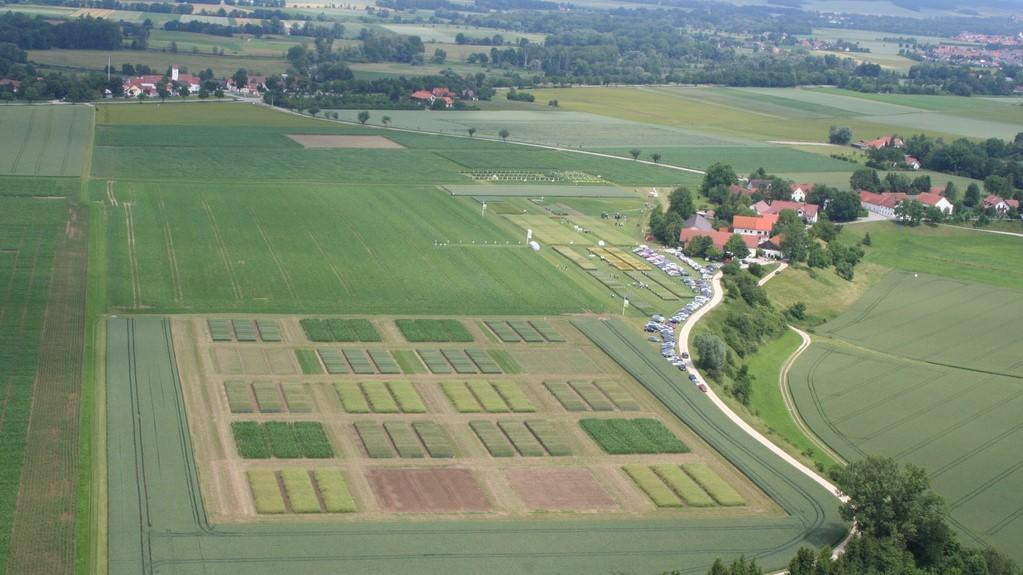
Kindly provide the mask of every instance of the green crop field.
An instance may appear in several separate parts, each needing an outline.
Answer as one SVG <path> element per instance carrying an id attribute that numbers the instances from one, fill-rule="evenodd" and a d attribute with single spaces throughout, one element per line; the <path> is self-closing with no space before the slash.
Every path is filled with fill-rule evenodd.
<path id="1" fill-rule="evenodd" d="M 89 146 L 91 115 L 90 110 L 84 106 L 69 105 L 65 106 L 0 106 L 0 123 L 4 135 L 0 143 L 0 174 L 38 176 L 80 176 L 82 169 L 84 155 Z"/>
<path id="2" fill-rule="evenodd" d="M 1023 535 L 1023 478 L 1018 448 L 1023 440 L 1018 414 L 1023 396 L 1019 384 L 1023 374 L 1016 337 L 1023 314 L 1023 291 L 1007 288 L 916 273 L 893 272 L 839 317 L 818 328 L 814 344 L 801 356 L 790 374 L 789 383 L 800 414 L 816 434 L 843 457 L 854 460 L 869 454 L 882 454 L 922 466 L 929 472 L 933 485 L 947 501 L 954 523 L 972 545 L 992 545 L 1020 560 L 1023 556 L 1016 544 Z M 932 248 L 950 243 L 931 242 Z"/>
<path id="3" fill-rule="evenodd" d="M 31 408 L 40 352 L 43 322 L 48 300 L 48 289 L 60 232 L 63 228 L 67 204 L 62 200 L 47 201 L 0 196 L 0 285 L 4 286 L 0 300 L 0 396 L 4 397 L 3 415 L 0 419 L 0 435 L 3 439 L 0 460 L 0 564 L 7 564 L 20 479 L 44 481 L 45 477 L 22 477 Z"/>
<path id="4" fill-rule="evenodd" d="M 29 50 L 29 60 L 38 65 L 47 67 L 83 69 L 94 71 L 101 71 L 105 69 L 108 56 L 113 58 L 112 65 L 119 69 L 121 64 L 126 63 L 147 65 L 161 73 L 173 65 L 177 65 L 186 70 L 196 73 L 207 68 L 213 69 L 218 75 L 229 76 L 240 68 L 245 68 L 249 74 L 281 74 L 287 72 L 288 64 L 281 53 L 276 57 L 266 57 L 201 54 L 151 50 L 114 53 L 97 50 L 70 50 L 52 49 L 50 50 Z"/>

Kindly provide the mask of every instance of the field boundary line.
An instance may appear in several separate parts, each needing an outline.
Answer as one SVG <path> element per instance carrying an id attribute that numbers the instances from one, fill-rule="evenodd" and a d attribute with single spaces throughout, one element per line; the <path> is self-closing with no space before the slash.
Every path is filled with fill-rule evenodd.
<path id="1" fill-rule="evenodd" d="M 977 232 L 1010 236 L 1023 238 L 1023 233 L 1012 232 L 997 230 L 991 230 L 948 224 L 938 224 L 942 226 Z"/>
<path id="2" fill-rule="evenodd" d="M 845 459 L 813 433 L 802 418 L 795 406 L 795 402 L 788 383 L 788 377 L 791 367 L 812 343 L 812 339 L 809 334 L 793 326 L 787 326 L 801 337 L 801 344 L 783 364 L 779 374 L 779 383 L 786 408 L 792 419 L 803 434 L 826 453 L 842 465 L 848 464 Z"/>
<path id="3" fill-rule="evenodd" d="M 22 145 L 14 159 L 9 170 L 9 174 L 16 174 L 17 167 L 20 162 L 25 149 L 28 146 Z M 30 113 L 26 136 L 32 132 L 35 119 L 36 108 L 33 108 Z"/>
<path id="4" fill-rule="evenodd" d="M 181 305 L 183 301 L 183 293 L 181 285 L 179 266 L 178 266 L 174 244 L 173 237 L 168 218 L 164 217 L 166 210 L 164 199 L 162 194 L 160 194 L 158 203 L 161 216 L 163 223 L 163 228 L 169 261 L 171 265 L 171 275 L 174 292 L 174 298 L 176 303 Z"/>
<path id="5" fill-rule="evenodd" d="M 133 202 L 124 202 L 123 207 L 125 213 L 129 263 L 132 285 L 132 308 L 138 309 L 140 304 L 141 290 L 139 274 L 140 274 L 135 246 L 135 242 L 134 227 L 132 211 Z"/>
<path id="6" fill-rule="evenodd" d="M 217 244 L 219 253 L 227 271 L 236 300 L 242 300 L 242 291 L 237 279 L 215 217 L 211 207 L 200 192 L 199 199 L 208 218 L 212 226 L 211 228 Z"/>
<path id="7" fill-rule="evenodd" d="M 367 125 L 356 122 L 344 120 L 338 120 L 307 116 L 294 111 L 281 109 L 261 102 L 251 101 L 251 103 L 270 108 L 277 111 L 305 118 L 312 118 L 329 122 L 388 131 L 393 131 L 482 141 L 486 141 L 530 147 L 562 152 L 566 152 L 637 163 L 691 173 L 699 175 L 705 175 L 706 171 L 671 164 L 659 163 L 648 160 L 638 160 L 616 155 L 551 145 L 511 140 L 511 141 L 487 136 L 471 137 L 466 135 L 452 134 L 407 128 L 385 126 Z"/>
<path id="8" fill-rule="evenodd" d="M 253 210 L 248 206 L 249 214 L 257 230 L 268 250 L 269 254 L 282 278 L 289 294 L 294 302 L 298 300 L 297 295 L 292 284 L 290 277 L 283 265 L 262 225 L 259 222 Z"/>

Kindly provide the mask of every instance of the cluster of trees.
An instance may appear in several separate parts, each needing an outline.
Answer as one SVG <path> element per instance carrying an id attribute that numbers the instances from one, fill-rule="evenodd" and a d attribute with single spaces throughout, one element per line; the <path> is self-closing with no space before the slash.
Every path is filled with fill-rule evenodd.
<path id="1" fill-rule="evenodd" d="M 788 570 L 789 575 L 869 575 L 873 574 L 904 575 L 960 574 L 979 575 L 1019 575 L 1020 571 L 1013 561 L 993 549 L 978 549 L 961 544 L 949 522 L 946 505 L 940 496 L 931 489 L 926 471 L 911 464 L 901 466 L 890 458 L 871 456 L 831 472 L 832 478 L 848 500 L 840 506 L 841 516 L 855 524 L 858 534 L 852 538 L 842 555 L 833 560 L 831 549 L 801 548 L 789 563 Z M 742 558 L 727 565 L 718 559 L 711 568 L 709 575 L 762 575 L 763 571 L 753 562 Z"/>
<path id="2" fill-rule="evenodd" d="M 74 49 L 117 50 L 122 47 L 122 38 L 121 27 L 118 23 L 100 18 L 87 17 L 53 24 L 41 17 L 31 17 L 21 13 L 7 12 L 0 15 L 0 38 L 23 49 L 49 49 L 53 48 Z"/>
<path id="3" fill-rule="evenodd" d="M 491 37 L 475 37 L 469 36 L 460 32 L 455 37 L 455 42 L 460 45 L 500 46 L 504 45 L 505 41 L 503 36 L 499 34 L 495 34 Z"/>
<path id="4" fill-rule="evenodd" d="M 958 139 L 948 144 L 940 138 L 933 138 L 920 134 L 914 135 L 905 141 L 905 152 L 919 159 L 923 167 L 930 170 L 984 180 L 989 193 L 996 193 L 1004 197 L 1018 197 L 1023 200 L 1023 133 L 1019 133 L 1012 141 L 990 138 L 982 142 L 975 142 L 965 139 Z"/>
<path id="5" fill-rule="evenodd" d="M 412 64 L 423 64 L 424 45 L 419 36 L 415 36 L 378 33 L 364 27 L 359 35 L 362 42 L 361 48 L 350 48 L 345 50 L 344 58 L 350 60 L 362 60 L 372 62 L 381 62 L 385 61 Z"/>
<path id="6" fill-rule="evenodd" d="M 649 219 L 649 226 L 651 234 L 661 243 L 667 245 L 678 245 L 681 231 L 686 220 L 695 214 L 696 210 L 692 195 L 687 188 L 680 186 L 671 192 L 669 196 L 669 206 L 666 212 L 658 203 L 652 210 Z"/>

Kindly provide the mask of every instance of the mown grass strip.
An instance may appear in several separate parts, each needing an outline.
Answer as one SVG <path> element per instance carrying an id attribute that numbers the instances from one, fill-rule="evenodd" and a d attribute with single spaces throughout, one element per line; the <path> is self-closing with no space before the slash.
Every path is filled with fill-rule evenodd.
<path id="1" fill-rule="evenodd" d="M 357 505 L 348 487 L 341 471 L 333 469 L 316 469 L 312 473 L 327 513 L 349 513 L 357 511 Z"/>
<path id="2" fill-rule="evenodd" d="M 224 383 L 226 396 L 231 413 L 251 413 L 255 411 L 250 385 L 245 382 L 229 381 Z"/>
<path id="3" fill-rule="evenodd" d="M 678 495 L 682 498 L 687 505 L 694 507 L 705 507 L 714 506 L 715 502 L 708 493 L 678 466 L 671 464 L 658 464 L 650 468 Z"/>
<path id="4" fill-rule="evenodd" d="M 542 420 L 527 420 L 525 424 L 536 436 L 551 456 L 567 456 L 572 455 L 572 450 L 564 439 L 551 422 Z"/>
<path id="5" fill-rule="evenodd" d="M 412 424 L 413 428 L 425 446 L 428 453 L 434 458 L 451 458 L 455 456 L 455 450 L 451 441 L 441 426 L 431 421 L 419 421 Z"/>
<path id="6" fill-rule="evenodd" d="M 392 458 L 395 454 L 391 441 L 383 428 L 379 423 L 371 422 L 356 422 L 354 425 L 359 436 L 370 458 Z"/>
<path id="7" fill-rule="evenodd" d="M 508 405 L 492 386 L 488 381 L 474 380 L 466 383 L 468 387 L 485 411 L 489 413 L 506 413 L 510 411 Z"/>
<path id="8" fill-rule="evenodd" d="M 362 390 L 357 384 L 348 382 L 336 382 L 334 386 L 344 411 L 348 413 L 354 413 L 359 414 L 370 413 L 370 407 Z"/>
<path id="9" fill-rule="evenodd" d="M 271 457 L 271 450 L 265 433 L 261 424 L 257 422 L 245 421 L 237 421 L 231 423 L 231 427 L 238 453 L 240 457 L 247 459 L 265 459 Z"/>
<path id="10" fill-rule="evenodd" d="M 504 432 L 520 455 L 528 457 L 537 457 L 547 455 L 547 452 L 530 430 L 525 426 L 524 422 L 503 420 L 498 422 L 499 428 Z"/>
<path id="11" fill-rule="evenodd" d="M 296 513 L 321 513 L 321 507 L 307 471 L 303 469 L 283 469 L 281 473 L 281 478 L 285 488 L 292 511 Z"/>
<path id="12" fill-rule="evenodd" d="M 269 470 L 248 470 L 247 476 L 254 503 L 257 513 L 264 514 L 280 514 L 286 511 L 285 502 L 280 490 L 276 474 Z"/>
<path id="13" fill-rule="evenodd" d="M 427 410 L 419 394 L 412 383 L 405 381 L 397 381 L 395 382 L 388 382 L 387 386 L 395 399 L 400 409 L 404 413 L 410 413 L 417 414 L 426 413 Z"/>
<path id="14" fill-rule="evenodd" d="M 682 469 L 712 497 L 717 503 L 723 506 L 740 506 L 745 505 L 746 501 L 736 490 L 705 464 L 683 464 Z"/>
<path id="15" fill-rule="evenodd" d="M 412 431 L 406 423 L 393 421 L 384 423 L 384 427 L 395 447 L 400 458 L 423 458 L 424 454 L 417 437 Z"/>
<path id="16" fill-rule="evenodd" d="M 573 412 L 580 412 L 588 410 L 588 406 L 565 381 L 545 381 L 544 385 L 563 407 L 566 411 Z"/>
<path id="17" fill-rule="evenodd" d="M 501 396 L 505 401 L 512 412 L 519 413 L 531 413 L 537 411 L 518 383 L 511 381 L 498 381 L 496 382 L 491 382 L 494 388 Z"/>
<path id="18" fill-rule="evenodd" d="M 315 351 L 307 348 L 296 349 L 295 354 L 303 374 L 319 374 L 323 373 L 323 368 Z"/>
<path id="19" fill-rule="evenodd" d="M 492 457 L 514 457 L 515 451 L 507 438 L 494 422 L 490 421 L 474 421 L 469 424 Z"/>
<path id="20" fill-rule="evenodd" d="M 477 413 L 482 412 L 482 407 L 476 398 L 469 390 L 464 382 L 457 382 L 449 381 L 441 383 L 442 390 L 457 411 L 461 413 Z"/>
<path id="21" fill-rule="evenodd" d="M 371 408 L 374 413 L 398 413 L 401 411 L 390 391 L 384 382 L 374 381 L 361 383 L 361 385 Z"/>
<path id="22" fill-rule="evenodd" d="M 648 467 L 644 465 L 627 465 L 622 467 L 633 481 L 654 503 L 657 507 L 666 508 L 675 508 L 682 507 L 683 503 L 675 493 Z"/>
<path id="23" fill-rule="evenodd" d="M 489 354 L 499 366 L 504 373 L 513 374 L 519 373 L 522 370 L 516 361 L 509 352 L 502 350 L 489 350 Z"/>

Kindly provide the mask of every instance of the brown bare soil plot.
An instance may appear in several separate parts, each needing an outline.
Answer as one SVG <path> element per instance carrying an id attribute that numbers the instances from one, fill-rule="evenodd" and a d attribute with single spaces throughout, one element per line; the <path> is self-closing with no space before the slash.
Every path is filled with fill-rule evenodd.
<path id="1" fill-rule="evenodd" d="M 381 136 L 356 136 L 334 135 L 293 135 L 289 134 L 288 137 L 308 149 L 324 149 L 347 148 L 372 149 L 405 149 L 400 144 Z"/>
<path id="2" fill-rule="evenodd" d="M 366 474 L 374 493 L 382 508 L 392 511 L 411 512 L 448 512 L 487 511 L 491 509 L 490 503 L 470 470 L 462 469 L 390 469 L 378 468 L 369 470 Z"/>
<path id="3" fill-rule="evenodd" d="M 69 224 L 56 253 L 42 335 L 37 376 L 34 386 L 33 401 L 12 536 L 6 573 L 59 575 L 74 573 L 74 531 L 78 473 L 79 411 L 85 326 L 85 299 L 87 251 L 86 212 L 73 209 L 69 214 Z"/>
<path id="4" fill-rule="evenodd" d="M 596 480 L 589 469 L 514 469 L 504 472 L 512 488 L 530 510 L 551 511 L 581 511 L 614 509 L 618 507 L 617 503 Z"/>

